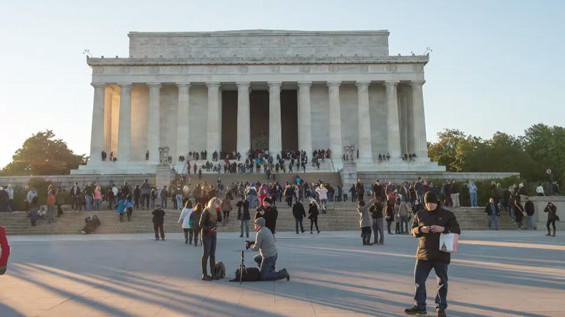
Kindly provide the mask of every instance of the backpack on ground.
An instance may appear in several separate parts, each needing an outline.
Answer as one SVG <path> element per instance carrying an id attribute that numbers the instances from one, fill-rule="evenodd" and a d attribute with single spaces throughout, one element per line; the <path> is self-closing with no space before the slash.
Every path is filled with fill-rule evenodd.
<path id="1" fill-rule="evenodd" d="M 246 268 L 244 266 L 243 274 L 244 275 L 240 276 L 240 269 L 238 268 L 235 273 L 235 277 L 233 280 L 229 280 L 235 282 L 240 281 L 240 277 L 241 277 L 241 281 L 259 281 L 260 279 L 260 273 L 259 269 L 254 267 Z"/>
<path id="2" fill-rule="evenodd" d="M 224 263 L 222 262 L 218 262 L 215 264 L 214 271 L 214 276 L 220 278 L 224 278 L 225 276 L 226 269 Z"/>

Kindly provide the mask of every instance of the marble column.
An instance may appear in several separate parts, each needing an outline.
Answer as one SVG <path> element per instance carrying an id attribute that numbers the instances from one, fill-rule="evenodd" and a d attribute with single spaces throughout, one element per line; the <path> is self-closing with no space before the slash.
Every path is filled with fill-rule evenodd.
<path id="1" fill-rule="evenodd" d="M 207 151 L 208 153 L 207 158 L 211 161 L 212 155 L 215 151 L 220 151 L 220 142 L 221 138 L 220 131 L 220 82 L 207 82 L 206 85 L 208 89 L 208 111 L 207 134 Z"/>
<path id="2" fill-rule="evenodd" d="M 113 97 L 112 94 L 111 89 L 105 89 L 105 102 L 104 100 L 105 105 L 104 116 L 104 145 L 103 147 L 106 152 L 108 157 L 112 149 L 112 101 Z"/>
<path id="3" fill-rule="evenodd" d="M 237 124 L 237 151 L 241 154 L 242 158 L 246 158 L 249 151 L 251 147 L 250 132 L 250 97 L 249 92 L 250 82 L 237 82 L 238 94 L 238 101 Z"/>
<path id="4" fill-rule="evenodd" d="M 189 152 L 189 117 L 190 95 L 189 96 L 190 83 L 176 83 L 178 90 L 178 97 L 177 120 L 177 127 L 176 150 L 176 158 L 182 155 L 187 157 Z"/>
<path id="5" fill-rule="evenodd" d="M 386 90 L 387 112 L 388 143 L 388 152 L 391 156 L 391 160 L 399 160 L 401 155 L 400 144 L 400 132 L 398 104 L 397 90 L 397 86 L 400 81 L 385 81 Z"/>
<path id="6" fill-rule="evenodd" d="M 120 83 L 120 97 L 119 120 L 118 149 L 117 157 L 118 163 L 122 164 L 126 164 L 130 162 L 131 142 L 131 95 L 132 83 Z"/>
<path id="7" fill-rule="evenodd" d="M 101 154 L 104 148 L 104 138 L 105 116 L 104 118 L 105 110 L 105 83 L 93 83 L 92 85 L 95 89 L 94 93 L 93 110 L 92 120 L 91 139 L 90 158 L 90 162 L 102 162 Z"/>
<path id="8" fill-rule="evenodd" d="M 340 88 L 341 82 L 337 81 L 338 82 L 328 82 L 327 84 L 329 88 L 329 130 L 330 142 L 331 158 L 341 158 L 343 152 L 342 145 L 341 125 L 340 100 Z M 312 154 L 310 152 L 308 155 Z"/>
<path id="9" fill-rule="evenodd" d="M 372 152 L 371 129 L 370 121 L 369 98 L 368 89 L 370 82 L 368 81 L 359 81 L 356 83 L 358 90 L 358 126 L 359 156 L 359 160 L 372 163 Z"/>
<path id="10" fill-rule="evenodd" d="M 149 163 L 155 164 L 159 164 L 159 154 L 160 126 L 160 93 L 161 83 L 148 83 L 149 91 L 149 109 L 148 118 L 147 141 L 147 149 L 149 152 Z"/>
<path id="11" fill-rule="evenodd" d="M 281 82 L 269 82 L 269 150 L 269 154 L 274 157 L 281 152 L 282 148 L 282 142 L 281 119 L 281 105 L 280 100 Z"/>
<path id="12" fill-rule="evenodd" d="M 299 150 L 304 150 L 309 157 L 312 152 L 311 119 L 311 107 L 310 92 L 311 82 L 298 82 L 298 146 Z"/>
<path id="13" fill-rule="evenodd" d="M 423 94 L 422 87 L 425 81 L 411 81 L 412 92 L 413 120 L 413 151 L 416 155 L 416 159 L 420 160 L 428 157 L 427 146 L 425 119 L 423 99 Z"/>

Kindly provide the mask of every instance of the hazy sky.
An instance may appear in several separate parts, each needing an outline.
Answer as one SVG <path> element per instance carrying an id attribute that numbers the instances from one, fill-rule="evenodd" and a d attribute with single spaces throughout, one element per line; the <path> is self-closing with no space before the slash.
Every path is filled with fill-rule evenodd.
<path id="1" fill-rule="evenodd" d="M 446 128 L 457 128 L 469 134 L 489 139 L 496 130 L 522 136 L 524 130 L 535 123 L 564 126 L 565 70 L 563 56 L 565 49 L 565 1 L 520 0 L 458 1 L 402 1 L 398 0 L 342 1 L 326 0 L 246 1 L 115 0 L 79 1 L 3 0 L 0 4 L 0 117 L 2 132 L 0 143 L 0 168 L 6 165 L 25 139 L 40 130 L 51 129 L 77 154 L 89 154 L 93 96 L 94 89 L 90 86 L 91 71 L 82 52 L 88 48 L 93 55 L 128 57 L 128 31 L 207 31 L 253 29 L 319 30 L 389 30 L 390 55 L 423 54 L 428 46 L 433 50 L 425 70 L 424 98 L 428 140 L 435 141 L 438 132 Z"/>

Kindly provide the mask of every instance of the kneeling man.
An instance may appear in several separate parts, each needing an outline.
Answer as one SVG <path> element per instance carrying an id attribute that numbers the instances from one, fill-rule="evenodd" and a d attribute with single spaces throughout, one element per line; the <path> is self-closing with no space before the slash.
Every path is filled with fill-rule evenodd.
<path id="1" fill-rule="evenodd" d="M 274 271 L 277 258 L 277 250 L 275 244 L 273 235 L 270 229 L 265 226 L 265 219 L 261 217 L 256 219 L 254 223 L 257 232 L 255 242 L 247 241 L 247 246 L 252 248 L 253 250 L 261 252 L 260 254 L 255 256 L 254 260 L 259 267 L 261 280 L 277 280 L 285 278 L 289 281 L 290 277 L 285 267 L 279 271 Z"/>

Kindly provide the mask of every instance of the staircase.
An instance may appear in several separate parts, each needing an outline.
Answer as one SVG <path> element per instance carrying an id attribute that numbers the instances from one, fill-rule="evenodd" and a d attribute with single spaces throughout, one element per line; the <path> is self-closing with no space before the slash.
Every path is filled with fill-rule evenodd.
<path id="1" fill-rule="evenodd" d="M 54 223 L 48 224 L 46 219 L 39 219 L 36 226 L 32 227 L 26 212 L 0 213 L 0 225 L 5 226 L 9 235 L 37 235 L 60 234 L 78 234 L 84 225 L 84 218 L 94 214 L 98 216 L 102 224 L 97 230 L 96 234 L 135 233 L 153 233 L 152 215 L 150 210 L 134 210 L 131 222 L 120 222 L 117 212 L 104 210 L 102 211 L 65 211 L 61 217 L 55 219 Z M 319 215 L 318 224 L 321 231 L 344 231 L 359 230 L 358 214 L 355 207 L 355 202 L 328 202 L 328 213 Z M 487 230 L 487 218 L 482 208 L 473 208 L 463 207 L 453 209 L 462 230 Z M 276 232 L 294 232 L 295 224 L 291 209 L 283 202 L 276 202 L 279 213 Z M 166 210 L 164 232 L 182 232 L 181 225 L 177 223 L 180 212 L 176 210 Z M 239 221 L 237 221 L 237 213 L 234 209 L 231 213 L 229 223 L 219 227 L 219 232 L 239 232 Z M 514 230 L 518 227 L 510 221 L 510 216 L 502 214 L 499 218 L 499 229 L 504 230 Z M 304 219 L 303 223 L 305 230 L 309 231 L 309 219 Z M 253 224 L 250 220 L 250 231 L 253 236 Z"/>

